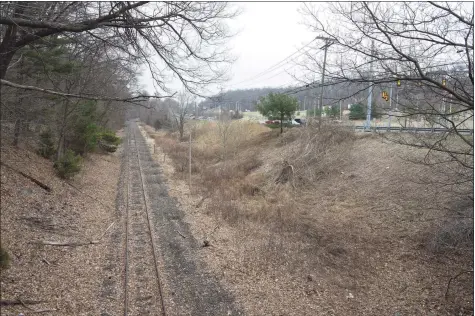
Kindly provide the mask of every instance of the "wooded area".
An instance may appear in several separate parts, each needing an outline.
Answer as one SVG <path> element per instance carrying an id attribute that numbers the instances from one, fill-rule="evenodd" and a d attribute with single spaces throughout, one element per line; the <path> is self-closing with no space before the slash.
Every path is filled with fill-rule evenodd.
<path id="1" fill-rule="evenodd" d="M 103 134 L 120 128 L 125 121 L 127 111 L 134 108 L 129 106 L 150 107 L 150 100 L 166 98 L 176 94 L 168 88 L 170 77 L 178 78 L 187 92 L 199 95 L 205 91 L 208 84 L 223 81 L 225 68 L 232 59 L 226 52 L 224 43 L 229 36 L 224 21 L 235 16 L 238 12 L 225 3 L 143 2 L 1 2 L 0 30 L 1 36 L 0 52 L 1 104 L 2 130 L 6 135 L 10 135 L 15 146 L 23 140 L 39 141 L 42 147 L 47 143 L 48 150 L 41 150 L 48 157 L 54 156 L 57 161 L 70 149 L 76 153 L 83 154 L 93 149 L 106 139 Z M 154 78 L 155 93 L 151 95 L 142 91 L 136 80 L 143 64 Z"/>

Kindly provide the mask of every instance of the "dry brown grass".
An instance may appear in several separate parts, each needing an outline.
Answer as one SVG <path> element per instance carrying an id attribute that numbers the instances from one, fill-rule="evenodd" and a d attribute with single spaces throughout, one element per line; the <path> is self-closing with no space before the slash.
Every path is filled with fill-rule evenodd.
<path id="1" fill-rule="evenodd" d="M 351 162 L 350 153 L 352 148 L 352 144 L 356 139 L 354 132 L 349 128 L 327 124 L 319 131 L 316 127 L 311 127 L 300 130 L 295 130 L 299 132 L 290 145 L 291 153 L 289 153 L 287 160 L 294 168 L 295 185 L 299 188 L 307 188 L 323 178 L 340 173 L 342 169 Z"/>
<path id="2" fill-rule="evenodd" d="M 213 242 L 217 247 L 213 252 L 217 258 L 206 258 L 209 264 L 222 273 L 227 283 L 235 284 L 232 289 L 243 302 L 249 315 L 384 315 L 397 313 L 415 315 L 448 315 L 471 310 L 473 288 L 469 275 L 457 281 L 449 302 L 444 301 L 443 295 L 449 276 L 474 264 L 469 251 L 463 254 L 445 250 L 443 257 L 430 250 L 430 243 L 442 242 L 434 237 L 434 229 L 444 236 L 444 228 L 455 230 L 433 218 L 445 217 L 444 206 L 453 198 L 453 194 L 416 182 L 423 175 L 440 176 L 431 168 L 412 164 L 400 156 L 422 156 L 424 152 L 393 144 L 388 144 L 373 136 L 358 137 L 345 127 L 326 125 L 319 133 L 315 128 L 291 129 L 281 137 L 275 132 L 253 123 L 233 123 L 233 137 L 228 139 L 232 149 L 224 161 L 221 140 L 215 122 L 194 127 L 193 162 L 197 166 L 193 175 L 193 195 L 208 197 L 196 214 L 194 205 L 189 212 L 193 222 L 217 222 L 223 233 L 216 233 Z M 186 151 L 169 135 L 162 133 L 155 136 L 158 145 L 175 161 L 186 160 Z M 284 184 L 275 184 L 285 162 L 294 168 L 292 180 Z M 473 235 L 473 226 L 464 224 L 463 237 Z M 182 179 L 186 174 L 176 166 L 174 176 Z M 350 291 L 355 299 L 346 298 Z M 258 302 L 267 301 L 265 307 Z"/>

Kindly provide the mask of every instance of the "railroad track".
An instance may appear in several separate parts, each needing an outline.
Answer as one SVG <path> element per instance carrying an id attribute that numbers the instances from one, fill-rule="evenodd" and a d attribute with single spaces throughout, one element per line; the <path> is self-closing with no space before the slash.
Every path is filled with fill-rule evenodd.
<path id="1" fill-rule="evenodd" d="M 130 124 L 127 133 L 127 179 L 125 249 L 124 304 L 124 315 L 167 315 L 163 297 L 162 282 L 158 264 L 158 256 L 150 216 L 150 208 L 146 193 L 141 152 L 147 150 L 146 146 L 136 135 L 138 128 L 136 124 Z"/>

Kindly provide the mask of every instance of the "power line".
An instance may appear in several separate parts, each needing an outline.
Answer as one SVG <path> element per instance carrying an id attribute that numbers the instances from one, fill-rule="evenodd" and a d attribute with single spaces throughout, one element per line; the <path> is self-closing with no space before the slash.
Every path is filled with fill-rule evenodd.
<path id="1" fill-rule="evenodd" d="M 289 62 L 285 63 L 286 61 L 287 60 L 302 50 L 307 47 L 316 40 L 316 38 L 311 41 L 293 53 L 282 60 L 263 71 L 262 72 L 247 79 L 231 85 L 229 87 L 235 86 L 248 81 L 253 81 L 258 78 L 283 66 Z M 303 54 L 303 51 L 300 55 L 294 57 L 298 57 Z"/>
<path id="2" fill-rule="evenodd" d="M 230 86 L 235 86 L 244 82 L 249 81 L 253 81 L 258 78 L 279 68 L 288 64 L 287 60 L 307 47 L 317 39 L 317 38 L 308 43 L 292 54 L 260 73 L 246 80 L 237 83 Z M 308 90 L 316 88 L 321 86 L 321 84 L 314 81 L 313 82 L 300 86 L 291 89 L 283 93 L 285 94 L 294 94 Z M 459 62 L 435 65 L 421 67 L 424 69 L 437 68 L 443 66 L 452 66 L 456 65 L 463 64 Z M 379 49 L 372 53 L 372 56 L 375 52 L 377 56 L 377 54 L 393 52 L 395 50 L 391 47 L 386 47 L 383 49 Z M 258 81 L 268 80 L 275 77 L 280 74 L 288 70 L 296 67 L 297 66 L 292 66 L 268 78 Z M 400 49 L 406 49 L 411 47 L 414 45 L 404 45 L 397 48 Z M 331 83 L 331 85 L 347 82 L 346 80 L 340 81 L 342 82 Z M 282 88 L 290 84 L 285 84 L 276 88 Z M 298 57 L 303 54 L 303 52 L 297 56 Z"/>
<path id="3" fill-rule="evenodd" d="M 270 67 L 258 74 L 247 79 L 231 85 L 228 87 L 233 87 L 239 85 L 243 83 L 250 82 L 244 86 L 251 85 L 251 82 L 263 76 L 276 70 L 281 67 L 286 65 L 290 62 L 286 61 L 291 57 L 298 53 L 315 41 L 318 38 L 316 38 L 311 41 L 296 51 L 279 62 Z M 383 49 L 379 49 L 375 52 L 380 53 L 385 53 L 392 52 L 395 50 L 391 47 L 386 47 Z M 287 70 L 291 69 L 297 66 L 293 66 L 268 78 L 260 80 L 259 82 L 273 78 Z M 411 47 L 414 45 L 406 45 L 398 47 L 398 49 L 406 49 Z M 301 56 L 304 52 L 294 57 L 295 58 Z"/>
<path id="4" fill-rule="evenodd" d="M 279 62 L 270 67 L 258 74 L 249 78 L 234 84 L 230 85 L 230 87 L 238 85 L 244 82 L 250 81 L 254 81 L 254 80 L 283 66 L 289 62 L 284 63 L 285 61 L 302 50 L 303 49 L 307 47 L 312 43 L 319 38 L 316 38 L 311 41 L 296 51 Z M 380 53 L 384 53 L 394 51 L 394 49 L 390 47 L 386 47 L 386 48 L 382 50 L 380 49 L 376 52 Z M 412 45 L 405 45 L 407 46 L 402 46 L 398 48 L 400 49 L 404 49 L 412 47 Z M 304 52 L 303 52 L 297 56 L 293 58 L 301 56 Z M 282 70 L 279 74 L 284 72 Z M 268 79 L 275 77 L 273 76 L 269 78 Z M 290 67 L 293 68 L 297 66 L 295 66 Z M 291 68 L 287 69 L 288 70 Z"/>
<path id="5" fill-rule="evenodd" d="M 258 83 L 269 80 L 281 74 L 282 74 L 295 67 L 295 66 L 291 67 L 290 67 L 279 72 L 275 74 L 270 77 L 265 78 L 260 80 L 256 82 L 253 82 L 252 84 L 257 84 Z M 242 87 L 245 87 L 251 85 L 251 84 L 251 83 L 245 85 Z"/>

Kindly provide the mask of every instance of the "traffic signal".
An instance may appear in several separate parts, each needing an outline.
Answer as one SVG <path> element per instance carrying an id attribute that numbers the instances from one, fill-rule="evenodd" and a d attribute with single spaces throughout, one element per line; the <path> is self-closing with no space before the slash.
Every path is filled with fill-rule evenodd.
<path id="1" fill-rule="evenodd" d="M 397 80 L 397 86 L 400 87 L 401 85 L 401 81 L 399 80 Z"/>
<path id="2" fill-rule="evenodd" d="M 446 84 L 446 79 L 443 79 L 442 82 L 442 84 L 445 88 Z"/>
<path id="3" fill-rule="evenodd" d="M 389 100 L 389 96 L 387 92 L 385 91 L 383 91 L 382 94 L 382 98 L 386 101 L 388 101 Z"/>

